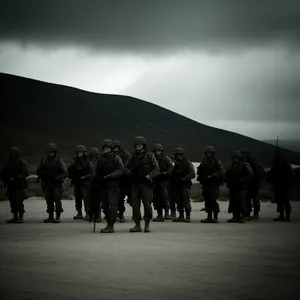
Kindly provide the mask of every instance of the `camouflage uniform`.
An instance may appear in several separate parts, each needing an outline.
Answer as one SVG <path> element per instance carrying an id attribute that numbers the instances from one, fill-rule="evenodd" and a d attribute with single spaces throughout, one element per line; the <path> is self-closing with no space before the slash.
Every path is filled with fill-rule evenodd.
<path id="1" fill-rule="evenodd" d="M 177 205 L 177 209 L 179 213 L 179 217 L 177 219 L 173 219 L 173 222 L 190 222 L 191 209 L 190 198 L 192 182 L 191 180 L 195 177 L 195 172 L 194 168 L 192 164 L 184 155 L 184 150 L 181 148 L 176 148 L 174 153 L 175 157 L 175 162 L 173 167 L 173 171 L 171 177 L 171 196 L 175 201 Z M 186 220 L 184 217 L 184 210 L 186 213 Z"/>
<path id="2" fill-rule="evenodd" d="M 277 151 L 275 154 L 273 164 L 270 170 L 267 175 L 268 181 L 272 184 L 274 192 L 275 201 L 277 205 L 277 212 L 279 212 L 279 217 L 274 219 L 274 221 L 290 221 L 291 207 L 291 193 L 293 178 L 293 172 L 290 164 L 285 154 L 281 152 Z"/>
<path id="3" fill-rule="evenodd" d="M 62 159 L 57 156 L 58 150 L 56 144 L 50 143 L 48 147 L 48 153 L 54 152 L 56 156 L 52 157 L 49 154 L 47 157 L 43 158 L 37 170 L 37 174 L 40 179 L 42 179 L 42 185 L 45 195 L 47 206 L 47 212 L 49 215 L 49 217 L 43 221 L 46 223 L 60 223 L 60 216 L 63 211 L 62 204 L 62 197 L 63 189 L 62 184 L 67 176 L 67 172 L 66 167 Z M 54 211 L 56 211 L 56 218 L 54 221 Z"/>
<path id="4" fill-rule="evenodd" d="M 114 223 L 116 222 L 118 210 L 118 203 L 120 195 L 120 191 L 119 187 L 120 183 L 120 180 L 124 173 L 124 167 L 122 161 L 120 157 L 114 154 L 113 149 L 113 144 L 111 140 L 107 139 L 103 141 L 102 148 L 108 148 L 111 150 L 107 153 L 103 153 L 97 161 L 95 166 L 95 170 L 96 176 L 94 180 L 96 181 L 99 187 L 99 199 L 103 206 L 104 213 L 106 217 L 107 225 L 104 229 L 101 230 L 102 233 L 110 233 L 114 232 Z M 94 211 L 96 211 L 96 206 L 94 206 Z"/>
<path id="5" fill-rule="evenodd" d="M 225 174 L 225 181 L 227 184 L 228 189 L 229 187 L 230 197 L 229 195 L 230 201 L 228 211 L 228 213 L 233 213 L 233 218 L 227 221 L 230 222 L 237 222 L 244 223 L 247 212 L 246 205 L 246 195 L 249 184 L 253 175 L 253 171 L 248 163 L 243 161 L 240 151 L 234 151 L 232 158 L 233 162 L 228 169 Z"/>
<path id="6" fill-rule="evenodd" d="M 170 219 L 169 210 L 170 209 L 169 198 L 168 191 L 169 193 L 170 179 L 173 168 L 173 164 L 170 158 L 163 154 L 163 146 L 160 144 L 154 144 L 153 151 L 159 165 L 160 173 L 154 180 L 153 201 L 154 207 L 157 211 L 158 215 L 153 221 L 164 221 L 164 219 Z M 161 151 L 161 154 L 159 155 L 156 154 L 156 151 Z M 165 211 L 165 215 L 163 218 L 163 208 Z"/>
<path id="7" fill-rule="evenodd" d="M 133 212 L 133 216 L 135 223 L 135 227 L 130 229 L 130 232 L 140 232 L 141 228 L 140 224 L 141 216 L 140 208 L 142 199 L 144 208 L 145 232 L 150 232 L 149 224 L 152 217 L 152 211 L 153 189 L 153 180 L 159 173 L 159 166 L 157 161 L 154 155 L 146 150 L 146 140 L 142 137 L 137 137 L 135 140 L 135 146 L 143 145 L 142 149 L 137 151 L 130 156 L 125 166 L 125 172 L 129 175 L 131 175 L 133 184 L 131 191 L 132 204 Z M 150 179 L 146 178 L 150 175 Z"/>
<path id="8" fill-rule="evenodd" d="M 79 152 L 84 152 L 84 155 L 82 157 L 76 156 L 74 160 L 68 168 L 68 176 L 71 180 L 74 187 L 75 204 L 75 208 L 77 211 L 77 215 L 72 218 L 75 219 L 83 219 L 82 212 L 82 199 L 84 202 L 84 206 L 86 214 L 83 220 L 89 220 L 89 214 L 90 208 L 89 201 L 90 203 L 89 195 L 90 183 L 93 173 L 93 165 L 86 155 L 87 151 L 85 145 L 78 145 L 76 148 L 76 154 Z"/>
<path id="9" fill-rule="evenodd" d="M 240 151 L 244 159 L 250 166 L 253 171 L 253 176 L 250 184 L 247 190 L 246 200 L 246 204 L 247 212 L 246 220 L 249 221 L 251 220 L 251 213 L 253 208 L 254 215 L 253 213 L 252 219 L 259 219 L 260 204 L 259 197 L 259 191 L 261 184 L 262 181 L 265 176 L 265 171 L 260 162 L 258 158 L 254 156 L 250 156 L 249 152 L 246 148 L 242 148 Z"/>
<path id="10" fill-rule="evenodd" d="M 7 194 L 10 202 L 11 212 L 13 214 L 13 218 L 6 223 L 23 223 L 23 216 L 25 212 L 23 203 L 24 199 L 24 191 L 27 186 L 26 178 L 28 174 L 27 164 L 25 160 L 20 157 L 20 150 L 16 147 L 12 147 L 10 151 L 10 155 L 5 163 L 3 168 L 0 174 L 0 178 L 2 179 L 6 186 L 7 190 Z"/>
<path id="11" fill-rule="evenodd" d="M 219 197 L 219 186 L 223 183 L 224 175 L 224 171 L 223 166 L 221 161 L 214 156 L 216 150 L 211 146 L 207 146 L 205 152 L 205 154 L 211 153 L 211 156 L 205 158 L 198 168 L 197 173 L 198 177 L 197 178 L 201 185 L 202 183 L 202 191 L 204 198 L 207 215 L 207 219 L 200 221 L 203 223 L 214 223 L 218 222 L 218 215 L 220 211 L 217 201 Z M 214 218 L 212 218 L 212 213 L 214 213 Z"/>
<path id="12" fill-rule="evenodd" d="M 130 186 L 128 180 L 128 178 L 125 173 L 123 174 L 120 184 L 120 196 L 118 204 L 119 221 L 121 222 L 125 222 L 126 221 L 124 217 L 125 209 L 125 199 L 126 195 L 129 196 L 130 192 Z M 121 159 L 123 163 L 124 166 L 130 156 L 129 152 L 126 150 L 121 148 L 121 144 L 119 140 L 114 140 L 113 142 L 115 154 L 119 156 Z"/>

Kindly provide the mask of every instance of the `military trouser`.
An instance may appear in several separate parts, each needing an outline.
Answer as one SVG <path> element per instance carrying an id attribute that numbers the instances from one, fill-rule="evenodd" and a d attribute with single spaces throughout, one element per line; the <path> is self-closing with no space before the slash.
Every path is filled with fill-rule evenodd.
<path id="1" fill-rule="evenodd" d="M 133 217 L 136 222 L 140 221 L 141 219 L 141 213 L 140 209 L 141 205 L 141 201 L 142 201 L 144 208 L 144 219 L 145 221 L 149 221 L 153 218 L 152 211 L 153 189 L 152 187 L 145 184 L 134 184 L 132 187 L 131 192 L 131 196 L 133 213 Z"/>
<path id="2" fill-rule="evenodd" d="M 125 184 L 121 184 L 120 187 L 120 195 L 118 203 L 118 211 L 120 215 L 123 215 L 125 211 L 125 198 L 127 193 L 128 193 L 127 191 L 128 189 L 126 185 Z"/>
<path id="3" fill-rule="evenodd" d="M 9 188 L 7 191 L 8 196 L 10 203 L 11 211 L 13 214 L 18 213 L 24 214 L 25 213 L 24 206 L 24 202 L 23 204 L 24 198 L 24 191 L 23 189 L 13 188 Z"/>
<path id="4" fill-rule="evenodd" d="M 219 187 L 215 186 L 202 185 L 204 186 L 202 188 L 205 205 L 205 210 L 207 213 L 211 213 L 213 212 L 218 214 L 220 212 L 219 205 L 217 201 L 219 197 Z"/>
<path id="5" fill-rule="evenodd" d="M 100 188 L 100 199 L 106 219 L 107 217 L 107 222 L 110 222 L 115 223 L 117 218 L 118 208 L 118 203 L 120 195 L 120 190 L 118 186 L 105 186 Z"/>
<path id="6" fill-rule="evenodd" d="M 277 207 L 277 212 L 282 213 L 283 213 L 285 210 L 287 214 L 291 213 L 291 193 L 289 189 L 287 189 L 281 188 L 283 189 L 276 188 L 274 191 L 275 203 L 276 201 Z"/>
<path id="7" fill-rule="evenodd" d="M 47 213 L 51 214 L 55 213 L 53 212 L 55 211 L 59 213 L 63 212 L 62 203 L 62 197 L 63 189 L 61 185 L 48 185 L 50 186 L 45 185 L 44 187 L 46 203 L 47 203 Z M 55 208 L 54 206 L 55 204 Z"/>
<path id="8" fill-rule="evenodd" d="M 254 211 L 254 213 L 258 213 L 260 210 L 259 191 L 259 185 L 255 183 L 256 184 L 252 184 L 247 190 L 246 199 L 246 207 L 248 215 L 252 212 L 252 208 Z"/>
<path id="9" fill-rule="evenodd" d="M 169 211 L 170 207 L 169 203 L 168 190 L 168 186 L 164 184 L 156 183 L 153 190 L 153 200 L 154 208 L 157 210 L 163 210 Z"/>
<path id="10" fill-rule="evenodd" d="M 233 213 L 235 215 L 242 215 L 244 218 L 246 215 L 246 197 L 247 189 L 245 188 L 233 188 L 235 189 L 230 189 L 228 214 L 229 213 Z"/>
<path id="11" fill-rule="evenodd" d="M 82 200 L 84 203 L 84 208 L 86 212 L 88 212 L 90 211 L 89 190 L 89 185 L 77 184 L 79 185 L 74 185 L 75 206 L 75 208 L 77 211 L 81 211 L 82 209 Z"/>
<path id="12" fill-rule="evenodd" d="M 177 205 L 177 209 L 179 213 L 183 213 L 184 211 L 188 214 L 192 213 L 191 212 L 191 205 L 190 201 L 191 189 L 189 186 L 178 186 L 172 185 L 171 188 L 171 196 Z"/>
<path id="13" fill-rule="evenodd" d="M 96 182 L 92 181 L 90 185 L 89 186 L 89 208 L 91 212 L 92 210 L 92 214 L 96 214 L 96 208 L 95 208 L 96 206 L 98 210 L 97 215 L 99 218 L 101 215 L 102 205 L 100 197 L 100 191 L 98 186 Z"/>
<path id="14" fill-rule="evenodd" d="M 172 192 L 171 187 L 168 187 L 169 202 L 171 213 L 176 213 L 176 199 L 174 199 L 173 195 L 172 197 Z"/>

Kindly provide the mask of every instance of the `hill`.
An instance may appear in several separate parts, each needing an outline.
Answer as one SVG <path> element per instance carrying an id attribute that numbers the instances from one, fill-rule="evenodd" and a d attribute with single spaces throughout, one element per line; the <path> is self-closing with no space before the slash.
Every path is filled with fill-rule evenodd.
<path id="1" fill-rule="evenodd" d="M 164 144 L 167 154 L 171 154 L 175 146 L 183 146 L 189 158 L 194 161 L 202 160 L 204 147 L 209 144 L 216 147 L 219 157 L 227 164 L 234 149 L 241 147 L 246 147 L 253 153 L 259 156 L 262 161 L 266 166 L 270 164 L 275 148 L 269 144 L 234 133 L 204 125 L 168 110 L 142 100 L 126 96 L 99 94 L 59 85 L 47 83 L 17 76 L 0 73 L 0 130 L 1 138 L 0 161 L 4 159 L 10 146 L 15 145 L 19 146 L 28 162 L 38 162 L 45 147 L 50 142 L 56 142 L 60 150 L 60 154 L 64 157 L 73 155 L 75 146 L 80 143 L 84 144 L 88 147 L 101 145 L 101 141 L 105 138 L 118 138 L 127 149 L 132 150 L 134 137 L 139 134 L 145 136 L 150 146 L 153 142 L 160 142 Z M 300 164 L 300 154 L 285 149 L 293 164 Z"/>
<path id="2" fill-rule="evenodd" d="M 279 146 L 283 148 L 291 150 L 296 152 L 300 152 L 300 140 L 296 140 L 280 139 L 279 142 Z M 274 145 L 276 145 L 276 140 L 264 140 L 264 142 Z"/>

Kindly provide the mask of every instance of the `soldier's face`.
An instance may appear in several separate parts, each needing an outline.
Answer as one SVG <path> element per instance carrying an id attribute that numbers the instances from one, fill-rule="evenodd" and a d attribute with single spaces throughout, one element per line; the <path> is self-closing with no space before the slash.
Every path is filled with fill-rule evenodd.
<path id="1" fill-rule="evenodd" d="M 156 150 L 155 152 L 157 156 L 160 156 L 162 153 L 162 151 L 160 150 Z"/>
<path id="2" fill-rule="evenodd" d="M 48 152 L 49 157 L 54 157 L 55 156 L 55 152 L 51 151 L 52 152 Z"/>
<path id="3" fill-rule="evenodd" d="M 80 157 L 81 157 L 85 154 L 84 153 L 83 151 L 79 151 L 78 153 L 77 151 L 77 156 Z"/>
<path id="4" fill-rule="evenodd" d="M 119 150 L 119 148 L 117 147 L 113 149 L 114 152 L 118 152 Z"/>
<path id="5" fill-rule="evenodd" d="M 243 153 L 242 154 L 242 158 L 244 161 L 247 157 L 247 154 Z"/>
<path id="6" fill-rule="evenodd" d="M 106 147 L 104 147 L 103 151 L 104 149 L 104 153 L 108 153 L 113 149 Z"/>
<path id="7" fill-rule="evenodd" d="M 184 159 L 183 158 L 183 155 L 181 154 L 177 154 L 176 156 L 175 154 L 175 159 L 180 160 Z"/>
<path id="8" fill-rule="evenodd" d="M 212 157 L 213 153 L 211 152 L 206 152 L 206 157 L 208 158 Z"/>
<path id="9" fill-rule="evenodd" d="M 139 151 L 143 149 L 143 145 L 141 144 L 137 144 L 136 147 L 137 150 Z"/>

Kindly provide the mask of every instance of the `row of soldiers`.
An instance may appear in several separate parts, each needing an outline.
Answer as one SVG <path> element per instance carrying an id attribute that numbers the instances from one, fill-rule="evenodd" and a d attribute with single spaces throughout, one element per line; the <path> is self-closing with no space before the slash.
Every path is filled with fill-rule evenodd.
<path id="1" fill-rule="evenodd" d="M 58 156 L 58 149 L 56 144 L 50 143 L 47 150 L 47 155 L 43 157 L 36 172 L 44 191 L 47 204 L 48 218 L 43 221 L 47 223 L 59 223 L 62 210 L 62 185 L 64 180 L 69 177 L 74 188 L 76 214 L 73 219 L 83 219 L 91 221 L 101 221 L 101 210 L 108 225 L 100 231 L 106 233 L 114 232 L 114 223 L 118 220 L 124 223 L 125 199 L 126 195 L 132 207 L 133 218 L 136 225 L 129 232 L 142 232 L 140 207 L 142 201 L 144 208 L 144 232 L 150 232 L 150 222 L 153 218 L 152 203 L 158 215 L 152 221 L 163 221 L 170 218 L 175 222 L 191 222 L 191 210 L 190 198 L 192 181 L 196 176 L 193 164 L 186 158 L 183 148 L 176 148 L 174 152 L 174 165 L 170 158 L 164 154 L 164 150 L 162 144 L 155 144 L 151 152 L 147 150 L 147 144 L 144 137 L 136 137 L 135 142 L 135 151 L 131 154 L 121 147 L 120 142 L 107 139 L 103 141 L 101 155 L 96 147 L 91 148 L 88 154 L 85 145 L 78 145 L 76 149 L 76 157 L 67 169 L 62 158 Z M 220 186 L 226 183 L 230 193 L 228 214 L 232 212 L 233 216 L 228 222 L 244 223 L 251 220 L 259 218 L 260 205 L 258 192 L 261 182 L 266 174 L 258 159 L 253 158 L 246 149 L 233 152 L 231 164 L 225 173 L 221 160 L 217 158 L 215 150 L 211 145 L 205 148 L 205 156 L 197 171 L 197 180 L 201 183 L 207 217 L 201 223 L 217 223 L 220 210 L 217 201 L 219 197 Z M 13 218 L 7 223 L 23 223 L 24 207 L 23 203 L 25 190 L 27 186 L 26 178 L 28 174 L 27 163 L 21 156 L 18 148 L 12 146 L 9 158 L 5 163 L 0 175 L 7 187 Z M 278 207 L 279 217 L 274 221 L 283 221 L 290 220 L 291 207 L 290 198 L 291 167 L 283 153 L 277 152 L 274 158 L 274 163 L 267 177 L 274 187 L 275 197 Z M 82 213 L 82 202 L 84 201 L 85 217 Z"/>

